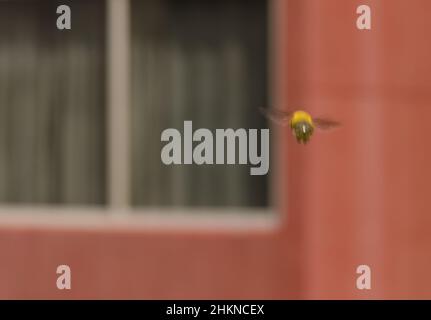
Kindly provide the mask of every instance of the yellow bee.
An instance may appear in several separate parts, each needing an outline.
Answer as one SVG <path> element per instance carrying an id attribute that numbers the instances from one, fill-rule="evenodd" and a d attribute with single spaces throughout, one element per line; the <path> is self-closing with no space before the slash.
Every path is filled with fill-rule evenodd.
<path id="1" fill-rule="evenodd" d="M 324 130 L 333 128 L 340 125 L 338 122 L 327 119 L 321 118 L 312 118 L 310 114 L 304 111 L 299 110 L 297 111 L 282 111 L 277 109 L 271 108 L 260 108 L 261 112 L 269 119 L 273 121 L 282 125 L 289 124 L 292 130 L 293 134 L 296 138 L 298 143 L 306 144 L 308 142 L 316 127 Z"/>

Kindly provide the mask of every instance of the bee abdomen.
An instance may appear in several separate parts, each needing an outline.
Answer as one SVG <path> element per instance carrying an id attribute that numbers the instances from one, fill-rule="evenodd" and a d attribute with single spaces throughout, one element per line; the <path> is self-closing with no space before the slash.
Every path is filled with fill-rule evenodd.
<path id="1" fill-rule="evenodd" d="M 299 121 L 301 122 L 291 123 L 291 127 L 294 134 L 298 142 L 298 143 L 302 143 L 306 144 L 309 140 L 314 130 L 313 126 L 309 123 L 305 121 Z"/>

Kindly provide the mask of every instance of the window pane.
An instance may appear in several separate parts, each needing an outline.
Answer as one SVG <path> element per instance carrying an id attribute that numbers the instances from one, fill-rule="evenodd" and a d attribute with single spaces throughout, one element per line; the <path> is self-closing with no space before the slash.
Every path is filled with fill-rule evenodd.
<path id="1" fill-rule="evenodd" d="M 14 1 L 0 2 L 0 201 L 10 203 L 60 203 L 99 204 L 105 202 L 105 133 L 104 50 L 105 6 L 104 1 L 54 1 L 40 0 L 36 1 Z M 59 31 L 56 26 L 57 8 L 61 4 L 69 4 L 72 10 L 72 30 Z"/>
<path id="2" fill-rule="evenodd" d="M 174 206 L 267 206 L 267 176 L 250 176 L 249 165 L 187 165 L 167 166 L 162 163 L 160 157 L 161 149 L 165 142 L 161 142 L 161 132 L 167 128 L 175 128 L 182 132 L 184 120 L 192 120 L 194 129 L 207 128 L 214 133 L 216 128 L 251 128 L 260 129 L 267 125 L 258 112 L 258 107 L 267 105 L 267 0 L 155 0 L 141 1 L 132 1 L 132 72 L 133 76 L 132 95 L 132 143 L 133 153 L 132 162 L 133 204 L 139 206 L 167 205 Z"/>

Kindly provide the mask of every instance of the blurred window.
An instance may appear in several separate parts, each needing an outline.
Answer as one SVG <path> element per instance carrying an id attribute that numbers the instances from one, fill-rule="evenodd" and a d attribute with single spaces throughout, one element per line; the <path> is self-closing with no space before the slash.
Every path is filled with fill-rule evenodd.
<path id="1" fill-rule="evenodd" d="M 184 120 L 192 120 L 194 129 L 203 128 L 265 128 L 267 124 L 257 111 L 258 107 L 267 105 L 268 0 L 130 0 L 130 15 L 122 19 L 130 25 L 131 83 L 130 127 L 131 161 L 126 157 L 124 172 L 130 172 L 130 179 L 116 178 L 110 181 L 126 181 L 131 190 L 125 190 L 123 199 L 135 207 L 163 207 L 220 206 L 263 207 L 268 205 L 268 176 L 250 176 L 249 165 L 190 165 L 166 166 L 161 163 L 160 154 L 163 144 L 159 137 L 165 128 L 177 128 L 182 132 Z M 107 100 L 111 92 L 106 89 L 109 78 L 106 40 L 126 36 L 128 32 L 111 37 L 109 32 L 112 21 L 106 18 L 109 4 L 120 4 L 115 0 L 64 0 L 0 1 L 0 203 L 30 203 L 96 205 L 113 203 L 108 180 L 115 166 L 109 167 L 112 146 L 110 137 L 116 134 L 109 126 L 109 110 L 127 108 L 127 103 L 118 105 Z M 72 8 L 72 31 L 56 30 L 56 7 L 63 3 Z"/>
<path id="2" fill-rule="evenodd" d="M 0 201 L 4 203 L 49 203 L 104 204 L 106 191 L 105 137 L 105 2 L 100 0 L 85 1 L 81 0 L 67 1 L 29 0 L 23 1 L 0 1 Z M 72 31 L 60 31 L 56 29 L 56 7 L 61 4 L 69 4 L 72 8 Z"/>
<path id="3" fill-rule="evenodd" d="M 217 128 L 263 128 L 267 125 L 258 112 L 258 107 L 268 104 L 267 77 L 268 32 L 267 27 L 267 0 L 133 0 L 131 4 L 132 95 L 132 201 L 134 206 L 267 206 L 268 176 L 250 176 L 248 165 L 187 165 L 165 166 L 160 159 L 161 144 L 160 133 L 167 128 L 176 128 L 182 133 L 184 120 L 193 120 L 193 129 L 206 128 L 213 130 Z"/>

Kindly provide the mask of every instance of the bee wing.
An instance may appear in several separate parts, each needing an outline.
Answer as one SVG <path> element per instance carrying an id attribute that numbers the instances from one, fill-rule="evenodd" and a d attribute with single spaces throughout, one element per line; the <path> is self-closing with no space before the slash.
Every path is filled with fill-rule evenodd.
<path id="1" fill-rule="evenodd" d="M 274 122 L 281 125 L 285 125 L 289 123 L 290 118 L 292 114 L 292 112 L 288 111 L 282 111 L 278 109 L 274 108 L 264 108 L 263 107 L 259 108 L 260 111 L 265 117 Z"/>
<path id="2" fill-rule="evenodd" d="M 319 129 L 328 130 L 326 129 L 331 129 L 337 127 L 341 125 L 340 123 L 332 120 L 321 118 L 313 118 L 313 122 Z"/>

